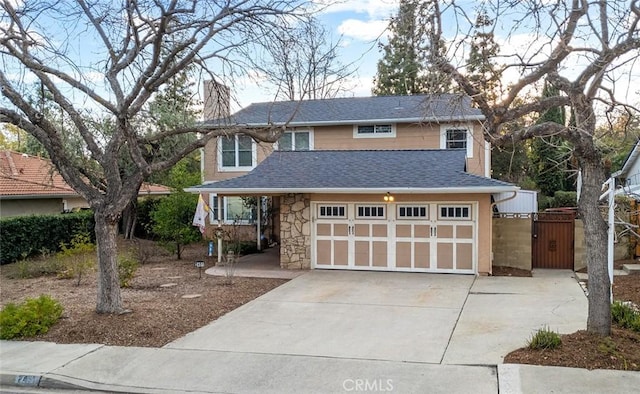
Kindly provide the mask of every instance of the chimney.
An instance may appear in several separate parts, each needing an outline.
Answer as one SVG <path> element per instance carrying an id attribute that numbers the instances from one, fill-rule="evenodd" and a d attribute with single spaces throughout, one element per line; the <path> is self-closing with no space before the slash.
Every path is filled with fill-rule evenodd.
<path id="1" fill-rule="evenodd" d="M 205 121 L 215 119 L 226 117 L 230 115 L 230 88 L 213 80 L 208 80 L 204 82 L 203 92 L 204 96 L 204 102 L 203 115 Z"/>

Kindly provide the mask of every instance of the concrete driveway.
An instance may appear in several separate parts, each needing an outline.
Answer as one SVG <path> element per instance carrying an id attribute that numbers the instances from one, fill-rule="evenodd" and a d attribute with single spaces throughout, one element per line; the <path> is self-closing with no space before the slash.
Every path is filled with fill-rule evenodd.
<path id="1" fill-rule="evenodd" d="M 429 363 L 497 365 L 508 352 L 523 345 L 536 329 L 547 326 L 562 333 L 586 328 L 587 299 L 569 271 L 539 271 L 531 278 L 483 277 L 408 273 L 327 271 L 315 270 L 297 278 L 230 313 L 215 322 L 165 346 L 172 349 L 218 351 Z"/>

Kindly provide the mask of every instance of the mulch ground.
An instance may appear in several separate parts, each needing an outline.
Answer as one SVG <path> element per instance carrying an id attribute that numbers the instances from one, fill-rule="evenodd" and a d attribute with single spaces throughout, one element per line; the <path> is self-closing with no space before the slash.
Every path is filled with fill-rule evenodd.
<path id="1" fill-rule="evenodd" d="M 510 353 L 504 358 L 504 363 L 526 364 L 570 367 L 592 369 L 610 369 L 640 371 L 640 333 L 615 327 L 612 331 L 612 336 L 604 338 L 587 332 L 583 330 L 561 336 L 562 344 L 558 349 L 550 350 L 533 350 L 526 348 L 521 348 Z"/>
<path id="2" fill-rule="evenodd" d="M 45 276 L 29 279 L 9 279 L 17 270 L 16 263 L 0 267 L 0 305 L 16 302 L 45 293 L 60 301 L 64 307 L 64 316 L 47 334 L 27 339 L 66 343 L 95 343 L 124 346 L 160 347 L 201 327 L 253 299 L 286 282 L 280 279 L 234 278 L 234 285 L 226 285 L 224 279 L 203 274 L 201 279 L 193 261 L 203 259 L 205 247 L 201 245 L 190 246 L 184 251 L 183 260 L 177 260 L 148 242 L 145 257 L 149 262 L 140 266 L 130 288 L 121 290 L 125 305 L 133 313 L 121 315 L 100 315 L 95 313 L 96 289 L 95 273 L 88 275 L 77 287 L 74 279 L 58 279 L 54 276 Z M 562 336 L 562 345 L 559 349 L 541 351 L 524 348 L 516 350 L 507 355 L 504 362 L 543 365 L 550 365 L 596 369 L 617 369 L 640 370 L 640 333 L 614 327 L 612 337 L 602 338 L 582 331 Z M 640 306 L 640 276 L 616 276 L 614 283 L 615 300 L 629 300 Z M 493 275 L 510 276 L 531 276 L 530 271 L 493 266 Z M 186 299 L 181 296 L 200 293 L 198 298 Z M 176 283 L 171 287 L 160 287 L 169 283 Z M 213 262 L 206 261 L 208 268 Z M 132 247 L 124 242 L 124 247 Z"/>
<path id="3" fill-rule="evenodd" d="M 187 334 L 215 320 L 221 316 L 286 282 L 280 279 L 244 278 L 235 277 L 232 285 L 225 284 L 224 278 L 210 276 L 203 273 L 201 279 L 193 262 L 203 258 L 205 248 L 199 244 L 187 248 L 181 261 L 158 250 L 150 260 L 155 261 L 143 265 L 139 268 L 130 288 L 121 290 L 125 306 L 133 312 L 121 315 L 95 314 L 96 296 L 96 277 L 95 272 L 83 279 L 78 287 L 74 279 L 58 279 L 54 276 L 46 276 L 30 279 L 9 279 L 6 274 L 16 269 L 12 265 L 2 266 L 0 304 L 4 305 L 9 302 L 20 302 L 29 297 L 38 297 L 42 292 L 60 301 L 64 308 L 63 318 L 46 334 L 26 339 L 37 341 L 48 341 L 60 343 L 94 343 L 123 346 L 160 347 Z M 199 298 L 185 299 L 183 295 L 201 294 Z M 176 283 L 171 287 L 159 287 L 170 283 Z M 206 269 L 213 264 L 208 262 Z"/>

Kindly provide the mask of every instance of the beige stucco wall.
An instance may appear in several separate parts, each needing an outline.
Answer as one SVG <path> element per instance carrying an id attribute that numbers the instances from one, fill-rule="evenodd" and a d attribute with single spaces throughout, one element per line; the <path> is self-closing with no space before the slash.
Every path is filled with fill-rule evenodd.
<path id="1" fill-rule="evenodd" d="M 63 210 L 62 198 L 52 198 L 50 199 L 1 199 L 0 202 L 0 217 L 20 216 L 36 214 L 60 214 Z"/>
<path id="2" fill-rule="evenodd" d="M 342 126 L 334 126 L 314 127 L 314 150 L 354 150 L 363 149 L 382 150 L 433 149 L 440 149 L 440 127 L 448 124 L 397 124 L 396 129 L 396 136 L 392 138 L 383 137 L 379 138 L 354 138 L 354 129 L 352 125 Z M 480 124 L 472 124 L 474 146 L 473 157 L 467 159 L 467 171 L 474 174 L 485 176 L 485 160 L 484 145 Z"/>
<path id="3" fill-rule="evenodd" d="M 395 203 L 420 202 L 478 202 L 478 213 L 477 217 L 478 221 L 477 231 L 478 237 L 477 241 L 478 249 L 478 273 L 482 275 L 490 274 L 491 270 L 491 248 L 492 236 L 491 238 L 492 214 L 490 204 L 490 195 L 482 194 L 451 195 L 447 194 L 421 194 L 401 195 L 394 195 Z M 316 202 L 322 201 L 333 202 L 383 202 L 383 195 L 374 194 L 360 195 L 330 194 L 315 194 L 311 196 L 311 201 Z"/>
<path id="4" fill-rule="evenodd" d="M 440 127 L 449 124 L 397 124 L 396 129 L 396 136 L 392 138 L 355 138 L 353 125 L 341 126 L 322 126 L 313 128 L 313 150 L 358 150 L 365 149 L 380 150 L 435 149 L 440 149 Z M 225 171 L 218 171 L 217 159 L 218 155 L 217 139 L 213 138 L 205 147 L 204 162 L 204 181 L 228 179 L 242 175 L 247 172 Z M 485 153 L 481 127 L 478 123 L 472 124 L 474 146 L 473 157 L 467 159 L 467 172 L 483 176 L 485 175 Z M 272 144 L 260 143 L 256 145 L 256 153 L 258 164 L 273 152 Z"/>
<path id="5" fill-rule="evenodd" d="M 512 267 L 527 270 L 531 270 L 532 264 L 532 239 L 531 234 L 532 218 L 493 218 L 493 264 L 497 266 Z"/>
<path id="6" fill-rule="evenodd" d="M 208 142 L 204 149 L 204 161 L 203 178 L 205 182 L 210 181 L 228 179 L 243 175 L 247 173 L 243 171 L 219 171 L 217 162 L 218 156 L 218 151 L 217 138 L 214 138 Z M 257 163 L 259 163 L 265 159 L 269 155 L 270 155 L 273 149 L 271 144 L 264 143 L 256 144 L 256 151 Z"/>

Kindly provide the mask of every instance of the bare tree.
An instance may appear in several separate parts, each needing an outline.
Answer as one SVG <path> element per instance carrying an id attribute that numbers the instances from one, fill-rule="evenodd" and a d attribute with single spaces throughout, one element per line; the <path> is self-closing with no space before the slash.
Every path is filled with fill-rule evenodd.
<path id="1" fill-rule="evenodd" d="M 526 44 L 510 53 L 502 53 L 503 61 L 507 60 L 503 76 L 510 72 L 514 77 L 502 97 L 493 104 L 485 92 L 470 81 L 453 59 L 463 51 L 473 30 L 467 11 L 454 0 L 444 2 L 430 0 L 432 12 L 429 27 L 435 39 L 448 38 L 453 51 L 445 57 L 433 52 L 434 63 L 438 68 L 450 74 L 465 93 L 472 97 L 475 103 L 485 116 L 485 139 L 495 144 L 547 136 L 560 136 L 570 143 L 582 175 L 582 190 L 579 201 L 579 211 L 584 221 L 587 262 L 589 277 L 589 310 L 587 326 L 589 331 L 602 335 L 609 335 L 611 330 L 610 304 L 610 283 L 607 271 L 607 226 L 598 207 L 601 186 L 606 177 L 601 154 L 595 142 L 599 111 L 623 104 L 622 83 L 629 84 L 635 76 L 633 66 L 639 57 L 640 39 L 640 4 L 639 0 L 627 1 L 548 0 L 485 2 L 485 9 L 496 26 L 511 26 L 506 38 Z M 566 125 L 550 122 L 543 122 L 514 130 L 505 131 L 504 125 L 535 112 L 540 113 L 557 106 L 569 106 L 572 111 L 572 120 Z M 545 80 L 559 90 L 557 95 L 542 97 L 539 93 L 530 98 L 526 94 L 536 90 Z M 451 26 L 458 26 L 454 37 L 446 37 L 442 30 Z"/>
<path id="2" fill-rule="evenodd" d="M 341 40 L 332 41 L 329 32 L 314 17 L 309 17 L 303 20 L 297 20 L 288 34 L 284 35 L 279 31 L 274 31 L 266 37 L 260 44 L 267 60 L 263 62 L 256 62 L 252 65 L 266 80 L 269 85 L 276 89 L 276 99 L 293 100 L 333 98 L 342 92 L 348 90 L 348 79 L 353 76 L 354 70 L 351 64 L 343 65 L 338 58 L 338 50 L 341 45 Z"/>
<path id="3" fill-rule="evenodd" d="M 0 110 L 0 122 L 16 125 L 35 137 L 42 143 L 61 175 L 89 204 L 95 215 L 99 268 L 96 311 L 100 313 L 116 313 L 124 311 L 116 268 L 117 246 L 117 225 L 124 209 L 137 193 L 144 179 L 152 173 L 170 168 L 183 157 L 216 136 L 240 131 L 236 129 L 217 127 L 214 132 L 201 125 L 184 125 L 168 128 L 143 122 L 148 102 L 160 88 L 187 67 L 196 67 L 213 79 L 223 79 L 223 73 L 248 63 L 237 56 L 241 49 L 276 31 L 286 31 L 287 22 L 303 13 L 299 0 L 244 0 L 200 1 L 104 0 L 20 1 L 2 0 L 0 19 L 0 86 L 3 98 Z M 35 79 L 51 96 L 51 100 L 63 114 L 68 127 L 63 129 L 43 115 L 40 106 L 26 100 L 29 82 Z M 200 133 L 198 138 L 168 155 L 155 155 L 160 142 L 190 134 Z M 109 133 L 97 132 L 86 108 L 90 108 L 102 119 L 109 117 L 113 125 Z M 241 130 L 257 140 L 275 141 L 281 131 L 275 130 Z M 70 149 L 65 142 L 67 133 L 74 133 L 82 143 L 82 156 Z M 127 168 L 121 168 L 122 157 L 127 157 Z"/>

